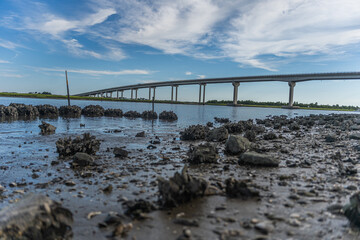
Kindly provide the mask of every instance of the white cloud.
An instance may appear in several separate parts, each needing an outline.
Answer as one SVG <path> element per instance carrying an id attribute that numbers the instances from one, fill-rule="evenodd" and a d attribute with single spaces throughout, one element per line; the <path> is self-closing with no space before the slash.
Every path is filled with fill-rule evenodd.
<path id="1" fill-rule="evenodd" d="M 21 45 L 14 43 L 13 42 L 1 39 L 0 40 L 0 47 L 6 48 L 7 49 L 14 50 L 16 48 L 21 47 Z"/>
<path id="2" fill-rule="evenodd" d="M 3 60 L 0 59 L 0 63 L 11 63 L 9 61 Z"/>
<path id="3" fill-rule="evenodd" d="M 140 69 L 129 70 L 113 71 L 99 70 L 79 69 L 68 69 L 67 72 L 82 74 L 95 75 L 146 75 L 151 74 L 151 72 L 146 70 L 138 70 Z M 43 71 L 58 72 L 65 72 L 65 70 L 61 69 L 45 68 L 38 68 L 37 70 Z"/>
<path id="4" fill-rule="evenodd" d="M 188 71 L 184 73 L 186 74 L 184 75 L 192 75 L 192 72 Z"/>
<path id="5" fill-rule="evenodd" d="M 197 78 L 199 79 L 203 79 L 207 76 L 205 75 L 197 75 Z"/>

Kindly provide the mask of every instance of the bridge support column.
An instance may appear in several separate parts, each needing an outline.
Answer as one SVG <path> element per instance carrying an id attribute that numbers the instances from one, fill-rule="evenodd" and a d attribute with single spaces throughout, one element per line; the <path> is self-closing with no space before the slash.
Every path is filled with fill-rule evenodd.
<path id="1" fill-rule="evenodd" d="M 201 89 L 202 85 L 200 83 L 199 85 L 199 104 L 201 104 Z"/>
<path id="2" fill-rule="evenodd" d="M 175 102 L 179 101 L 178 100 L 178 85 L 176 85 L 175 88 L 176 88 L 175 91 Z"/>
<path id="3" fill-rule="evenodd" d="M 203 84 L 203 106 L 205 103 L 205 90 L 206 84 Z"/>
<path id="4" fill-rule="evenodd" d="M 123 97 L 124 91 L 123 89 L 121 92 L 121 98 L 125 97 L 124 96 Z"/>
<path id="5" fill-rule="evenodd" d="M 135 98 L 137 101 L 138 97 L 137 92 L 138 94 L 138 89 L 135 89 Z"/>
<path id="6" fill-rule="evenodd" d="M 131 89 L 131 99 L 133 99 L 133 89 Z"/>
<path id="7" fill-rule="evenodd" d="M 149 102 L 151 99 L 151 87 L 149 87 Z"/>
<path id="8" fill-rule="evenodd" d="M 171 102 L 173 102 L 173 90 L 174 86 L 171 86 Z"/>
<path id="9" fill-rule="evenodd" d="M 110 98 L 112 98 L 112 96 L 113 92 L 110 92 Z"/>
<path id="10" fill-rule="evenodd" d="M 117 89 L 116 94 L 117 92 L 117 97 L 115 98 L 119 99 L 119 91 Z"/>
<path id="11" fill-rule="evenodd" d="M 293 102 L 294 92 L 294 88 L 296 84 L 295 82 L 288 82 L 289 88 L 290 86 L 289 93 L 289 102 L 288 107 L 293 107 Z"/>
<path id="12" fill-rule="evenodd" d="M 153 87 L 153 98 L 155 101 L 155 91 L 156 87 Z"/>
<path id="13" fill-rule="evenodd" d="M 233 97 L 233 105 L 237 105 L 238 97 L 238 88 L 240 84 L 239 82 L 233 82 L 232 84 L 234 88 Z"/>

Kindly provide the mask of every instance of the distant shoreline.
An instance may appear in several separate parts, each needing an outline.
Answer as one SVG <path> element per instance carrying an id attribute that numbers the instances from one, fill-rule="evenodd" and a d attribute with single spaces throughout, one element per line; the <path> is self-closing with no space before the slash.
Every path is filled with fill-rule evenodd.
<path id="1" fill-rule="evenodd" d="M 0 97 L 5 97 L 26 98 L 49 99 L 67 99 L 67 96 L 63 95 L 42 94 L 22 93 L 16 93 L 0 92 Z M 75 100 L 80 100 L 103 101 L 107 101 L 112 102 L 110 101 L 121 102 L 144 102 L 151 103 L 152 101 L 144 99 L 139 99 L 135 100 L 127 99 L 105 98 L 95 97 L 90 97 L 70 96 L 70 99 Z M 300 107 L 295 109 L 310 110 L 316 110 L 335 111 L 356 112 L 356 110 L 345 109 L 337 108 L 326 108 L 304 107 Z M 248 107 L 271 108 L 283 108 L 283 106 L 266 105 L 260 104 L 240 104 L 236 107 Z M 198 105 L 202 105 L 196 102 L 185 102 L 181 101 L 173 102 L 169 100 L 155 100 L 155 103 L 174 104 Z M 205 105 L 222 106 L 234 106 L 230 104 L 218 102 L 220 103 L 205 103 Z"/>

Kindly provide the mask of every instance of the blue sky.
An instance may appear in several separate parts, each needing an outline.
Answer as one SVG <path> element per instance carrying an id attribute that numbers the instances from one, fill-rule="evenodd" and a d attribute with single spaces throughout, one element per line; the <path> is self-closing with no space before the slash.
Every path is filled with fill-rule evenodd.
<path id="1" fill-rule="evenodd" d="M 236 0 L 229 1 L 215 0 L 79 0 L 75 1 L 71 0 L 0 0 L 0 91 L 32 92 L 37 91 L 49 91 L 56 94 L 66 94 L 64 70 L 68 70 L 71 94 L 104 88 L 147 82 L 218 77 L 299 73 L 353 71 L 360 71 L 360 2 L 356 0 Z M 298 83 L 295 89 L 295 101 L 307 103 L 316 102 L 325 104 L 360 105 L 360 81 L 318 81 L 314 82 Z M 286 83 L 244 83 L 239 86 L 239 100 L 276 101 L 288 101 L 288 87 Z M 232 99 L 232 84 L 221 85 L 208 85 L 206 89 L 206 99 Z M 180 86 L 179 91 L 179 100 L 196 101 L 198 97 L 198 86 Z M 158 99 L 170 99 L 170 88 L 157 88 Z M 148 90 L 139 90 L 139 97 L 147 97 Z"/>

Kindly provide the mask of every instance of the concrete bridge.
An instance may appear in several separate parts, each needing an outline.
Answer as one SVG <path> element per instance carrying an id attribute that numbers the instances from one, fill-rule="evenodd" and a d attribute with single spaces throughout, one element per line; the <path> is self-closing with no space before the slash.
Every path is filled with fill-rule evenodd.
<path id="1" fill-rule="evenodd" d="M 155 89 L 158 87 L 171 87 L 171 101 L 177 102 L 178 98 L 178 87 L 182 85 L 199 85 L 199 104 L 205 104 L 205 89 L 207 84 L 231 83 L 233 86 L 233 104 L 236 105 L 238 100 L 238 88 L 240 83 L 253 82 L 287 82 L 289 87 L 289 98 L 288 107 L 292 108 L 293 106 L 294 88 L 297 82 L 320 80 L 360 80 L 360 72 L 341 72 L 337 73 L 322 73 L 300 74 L 273 75 L 251 76 L 238 77 L 216 78 L 182 80 L 159 82 L 140 84 L 130 85 L 110 88 L 87 92 L 75 95 L 76 96 L 108 97 L 113 98 L 112 94 L 116 92 L 116 98 L 123 98 L 123 93 L 128 90 L 131 91 L 131 99 L 138 99 L 138 95 L 137 93 L 138 89 L 149 88 L 149 100 L 151 100 L 152 94 L 155 100 Z M 175 99 L 174 96 L 174 88 L 175 90 Z"/>

